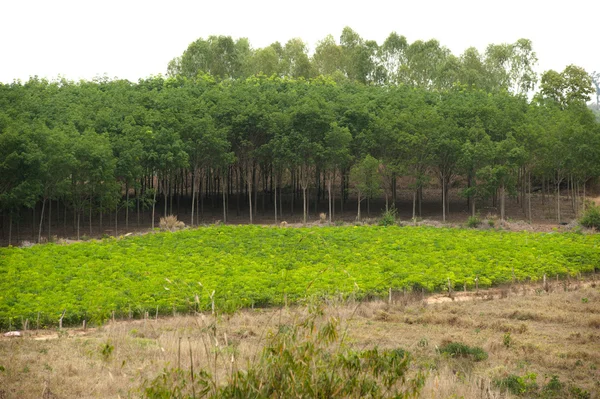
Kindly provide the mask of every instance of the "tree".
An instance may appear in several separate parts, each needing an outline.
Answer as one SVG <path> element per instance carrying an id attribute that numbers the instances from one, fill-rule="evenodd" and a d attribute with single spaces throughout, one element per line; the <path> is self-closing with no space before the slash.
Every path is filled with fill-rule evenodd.
<path id="1" fill-rule="evenodd" d="M 353 183 L 354 189 L 357 195 L 358 208 L 357 215 L 357 220 L 361 221 L 361 203 L 365 198 L 368 199 L 375 197 L 381 193 L 381 185 L 380 176 L 378 172 L 379 168 L 379 161 L 368 154 L 367 156 L 354 166 L 352 168 L 350 174 L 350 178 Z"/>

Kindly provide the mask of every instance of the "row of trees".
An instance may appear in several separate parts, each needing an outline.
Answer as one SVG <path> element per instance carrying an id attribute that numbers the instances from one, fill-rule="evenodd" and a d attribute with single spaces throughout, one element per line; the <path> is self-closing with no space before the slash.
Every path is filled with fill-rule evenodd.
<path id="1" fill-rule="evenodd" d="M 457 81 L 469 86 L 474 85 L 486 91 L 508 89 L 517 94 L 530 92 L 538 80 L 534 69 L 537 59 L 530 40 L 521 39 L 511 44 L 490 44 L 483 55 L 472 46 L 459 56 L 454 55 L 436 40 L 408 42 L 407 38 L 392 32 L 381 45 L 372 40 L 367 40 L 347 26 L 341 33 L 339 43 L 330 35 L 319 41 L 311 55 L 306 43 L 299 38 L 292 39 L 283 45 L 277 41 L 264 48 L 253 49 L 246 38 L 235 40 L 228 36 L 211 36 L 206 39 L 201 38 L 190 44 L 181 56 L 174 59 L 168 65 L 168 75 L 195 78 L 200 70 L 219 79 L 242 79 L 260 74 L 271 76 L 309 79 L 321 76 L 332 76 L 335 80 L 348 79 L 365 84 L 386 85 L 405 85 L 433 90 L 443 90 L 451 88 Z"/>
<path id="2" fill-rule="evenodd" d="M 498 198 L 502 218 L 506 195 L 518 196 L 526 214 L 531 216 L 529 197 L 533 186 L 555 187 L 558 220 L 560 221 L 560 191 L 566 184 L 573 193 L 585 195 L 586 183 L 600 174 L 600 126 L 584 102 L 592 91 L 592 78 L 580 68 L 571 65 L 561 72 L 548 71 L 542 76 L 540 92 L 530 101 L 524 94 L 531 86 L 528 76 L 517 74 L 515 46 L 489 46 L 512 48 L 513 54 L 494 75 L 473 69 L 472 80 L 457 79 L 448 88 L 434 84 L 434 75 L 415 83 L 362 80 L 343 68 L 312 78 L 257 74 L 249 77 L 218 72 L 213 68 L 184 67 L 189 50 L 170 65 L 173 76 L 144 78 L 135 84 L 127 81 L 102 79 L 78 82 L 33 80 L 0 86 L 0 206 L 10 242 L 14 221 L 29 211 L 37 226 L 37 239 L 50 230 L 53 208 L 65 219 L 69 212 L 78 235 L 83 220 L 90 228 L 112 214 L 116 228 L 121 213 L 128 228 L 131 211 L 151 210 L 152 228 L 157 214 L 172 214 L 173 203 L 184 197 L 189 199 L 192 225 L 199 222 L 207 198 L 222 210 L 225 223 L 234 200 L 237 213 L 245 207 L 252 223 L 257 211 L 259 194 L 277 222 L 286 208 L 292 212 L 300 200 L 306 221 L 310 197 L 315 205 L 326 199 L 330 221 L 353 191 L 360 201 L 380 196 L 394 205 L 400 176 L 408 182 L 413 194 L 413 216 L 419 215 L 424 188 L 434 181 L 440 185 L 440 211 L 444 221 L 449 211 L 449 189 L 458 186 L 475 213 L 481 203 Z M 212 49 L 221 39 L 213 38 L 192 44 Z M 212 59 L 214 65 L 239 65 L 232 61 Z M 349 54 L 342 35 L 341 54 Z"/>

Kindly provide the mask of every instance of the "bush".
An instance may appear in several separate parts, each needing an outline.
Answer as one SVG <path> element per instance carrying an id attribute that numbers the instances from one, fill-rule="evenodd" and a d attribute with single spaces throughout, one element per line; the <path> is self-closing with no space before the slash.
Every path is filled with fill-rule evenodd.
<path id="1" fill-rule="evenodd" d="M 511 374 L 503 378 L 495 380 L 495 384 L 503 391 L 507 391 L 514 395 L 519 395 L 531 394 L 538 391 L 538 386 L 536 380 L 537 376 L 534 372 L 521 377 L 515 374 Z"/>
<path id="2" fill-rule="evenodd" d="M 182 221 L 178 221 L 177 216 L 175 215 L 170 215 L 160 219 L 160 224 L 159 222 L 160 230 L 165 231 L 174 231 L 182 229 L 186 226 L 185 225 Z"/>
<path id="3" fill-rule="evenodd" d="M 444 353 L 453 357 L 458 357 L 469 358 L 476 362 L 484 360 L 488 358 L 488 354 L 480 347 L 471 347 L 465 344 L 460 343 L 456 342 L 451 342 L 439 348 L 439 353 Z"/>
<path id="4" fill-rule="evenodd" d="M 590 206 L 586 211 L 580 220 L 580 225 L 590 228 L 595 228 L 596 230 L 600 230 L 600 207 L 596 206 Z"/>
<path id="5" fill-rule="evenodd" d="M 480 226 L 481 225 L 481 221 L 479 217 L 477 216 L 470 216 L 467 221 L 467 226 L 470 228 L 476 228 Z"/>
<path id="6" fill-rule="evenodd" d="M 395 225 L 396 222 L 397 212 L 396 208 L 390 208 L 390 209 L 384 212 L 378 224 L 381 226 L 388 226 Z"/>
<path id="7" fill-rule="evenodd" d="M 418 371 L 414 378 L 408 378 L 410 359 L 408 353 L 401 349 L 385 350 L 375 348 L 368 350 L 353 350 L 343 343 L 343 333 L 336 318 L 321 320 L 320 310 L 314 311 L 304 320 L 281 328 L 268 339 L 261 356 L 255 361 L 247 365 L 247 369 L 232 373 L 221 386 L 207 370 L 201 370 L 192 377 L 191 373 L 176 369 L 168 370 L 145 386 L 144 393 L 145 398 L 173 398 L 204 397 L 235 398 L 268 398 L 275 397 L 286 398 L 315 397 L 332 398 L 365 397 L 374 398 L 417 397 L 424 385 L 424 375 Z"/>

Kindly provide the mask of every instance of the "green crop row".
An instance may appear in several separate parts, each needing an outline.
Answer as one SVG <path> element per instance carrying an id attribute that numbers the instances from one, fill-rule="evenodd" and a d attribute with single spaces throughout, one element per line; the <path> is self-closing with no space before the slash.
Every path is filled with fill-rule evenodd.
<path id="1" fill-rule="evenodd" d="M 552 276 L 594 271 L 600 264 L 600 236 L 550 233 L 542 234 L 415 227 L 346 227 L 280 228 L 252 226 L 223 226 L 194 229 L 175 233 L 150 234 L 118 240 L 113 239 L 62 246 L 51 244 L 22 248 L 0 248 L 0 329 L 18 325 L 28 319 L 30 325 L 56 325 L 61 314 L 65 310 L 64 324 L 78 323 L 84 320 L 102 322 L 114 312 L 117 317 L 150 315 L 210 309 L 213 301 L 218 310 L 226 311 L 244 307 L 273 305 L 300 300 L 308 296 L 351 295 L 358 297 L 383 294 L 389 289 L 417 288 L 432 291 L 446 289 L 449 280 L 456 287 L 474 287 L 476 276 L 480 287 L 517 280 L 538 280 L 545 274 Z"/>

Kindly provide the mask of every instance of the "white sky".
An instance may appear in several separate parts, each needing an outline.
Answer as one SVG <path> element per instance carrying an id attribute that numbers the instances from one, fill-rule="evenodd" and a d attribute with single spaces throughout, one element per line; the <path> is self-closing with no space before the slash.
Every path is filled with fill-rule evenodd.
<path id="1" fill-rule="evenodd" d="M 553 68 L 560 72 L 568 63 L 580 66 L 589 72 L 600 71 L 600 0 L 543 1 L 523 0 L 486 1 L 482 0 L 389 0 L 347 1 L 309 0 L 294 2 L 270 0 L 252 0 L 208 1 L 174 0 L 159 2 L 151 0 L 1 0 L 0 5 L 0 82 L 9 83 L 16 79 L 26 80 L 33 75 L 54 79 L 60 75 L 70 80 L 89 79 L 104 75 L 133 80 L 166 72 L 167 62 L 183 52 L 192 41 L 212 35 L 229 35 L 234 38 L 247 37 L 254 48 L 263 47 L 275 41 L 285 42 L 294 37 L 301 37 L 313 50 L 317 41 L 331 33 L 338 40 L 344 26 L 349 26 L 366 39 L 372 39 L 381 44 L 392 31 L 407 37 L 408 41 L 436 39 L 458 56 L 468 47 L 473 46 L 483 52 L 489 43 L 512 43 L 521 38 L 531 39 L 539 59 L 538 72 Z"/>

